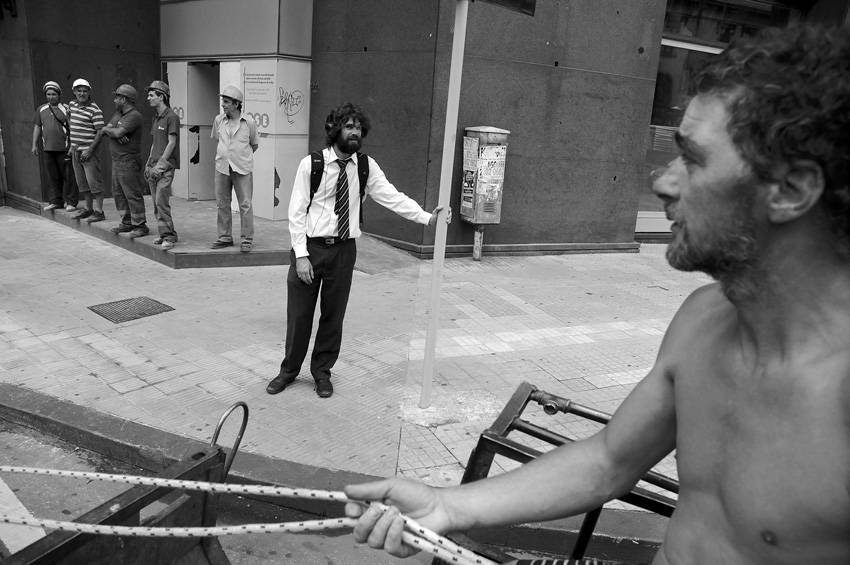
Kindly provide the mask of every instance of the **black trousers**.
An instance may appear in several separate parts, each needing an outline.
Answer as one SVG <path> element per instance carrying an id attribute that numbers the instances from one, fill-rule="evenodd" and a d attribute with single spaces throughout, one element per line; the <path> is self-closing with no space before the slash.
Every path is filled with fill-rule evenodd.
<path id="1" fill-rule="evenodd" d="M 47 196 L 46 201 L 59 206 L 70 204 L 76 206 L 78 202 L 78 191 L 71 166 L 70 159 L 65 151 L 43 151 L 43 160 L 48 179 Z"/>
<path id="2" fill-rule="evenodd" d="M 314 379 L 330 378 L 330 371 L 339 356 L 342 338 L 343 323 L 349 297 L 354 266 L 356 261 L 356 246 L 354 238 L 330 246 L 310 238 L 306 243 L 314 274 L 312 284 L 306 284 L 297 277 L 295 252 L 290 252 L 290 266 L 287 278 L 287 325 L 285 343 L 285 357 L 281 365 L 281 372 L 287 377 L 298 376 L 309 346 L 316 303 L 320 296 L 320 317 L 311 359 L 310 370 Z"/>

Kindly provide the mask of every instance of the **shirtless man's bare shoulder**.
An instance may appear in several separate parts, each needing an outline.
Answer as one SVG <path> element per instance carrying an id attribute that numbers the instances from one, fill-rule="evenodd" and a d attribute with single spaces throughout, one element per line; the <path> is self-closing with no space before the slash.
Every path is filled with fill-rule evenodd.
<path id="1" fill-rule="evenodd" d="M 838 348 L 833 344 L 817 350 L 810 345 L 770 358 L 755 352 L 743 334 L 736 308 L 715 284 L 699 289 L 685 301 L 670 327 L 658 359 L 674 382 L 677 431 L 677 454 L 681 493 L 658 564 L 723 563 L 737 564 L 850 563 L 850 386 L 850 326 L 845 334 L 848 347 Z"/>

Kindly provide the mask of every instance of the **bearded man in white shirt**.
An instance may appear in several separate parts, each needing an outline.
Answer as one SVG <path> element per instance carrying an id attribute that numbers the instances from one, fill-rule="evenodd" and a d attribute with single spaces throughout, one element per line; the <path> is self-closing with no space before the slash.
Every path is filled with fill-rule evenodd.
<path id="1" fill-rule="evenodd" d="M 438 205 L 431 214 L 392 185 L 374 159 L 358 152 L 370 128 L 370 121 L 358 106 L 346 103 L 333 110 L 326 119 L 326 148 L 314 157 L 322 167 L 320 180 L 314 194 L 311 193 L 312 156 L 307 156 L 301 161 L 297 170 L 288 211 L 292 246 L 287 284 L 287 327 L 285 343 L 285 356 L 278 375 L 269 383 L 266 390 L 270 394 L 280 393 L 297 378 L 308 349 L 315 307 L 321 292 L 321 315 L 313 349 L 310 367 L 318 397 L 325 398 L 332 396 L 331 370 L 339 356 L 343 324 L 356 257 L 356 240 L 361 234 L 358 222 L 352 219 L 360 218 L 361 197 L 359 170 L 362 158 L 368 160 L 368 177 L 362 194 L 407 219 L 428 226 L 434 225 L 442 208 Z M 448 210 L 445 221 L 450 222 L 452 213 Z"/>

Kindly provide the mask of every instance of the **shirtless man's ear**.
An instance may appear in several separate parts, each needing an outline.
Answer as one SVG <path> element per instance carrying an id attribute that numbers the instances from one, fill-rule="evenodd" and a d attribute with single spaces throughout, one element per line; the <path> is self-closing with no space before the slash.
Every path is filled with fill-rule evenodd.
<path id="1" fill-rule="evenodd" d="M 779 171 L 778 180 L 768 184 L 766 199 L 768 219 L 774 223 L 784 223 L 795 220 L 806 214 L 816 206 L 824 192 L 825 182 L 823 171 L 820 165 L 812 160 L 800 159 L 784 167 L 784 171 Z"/>

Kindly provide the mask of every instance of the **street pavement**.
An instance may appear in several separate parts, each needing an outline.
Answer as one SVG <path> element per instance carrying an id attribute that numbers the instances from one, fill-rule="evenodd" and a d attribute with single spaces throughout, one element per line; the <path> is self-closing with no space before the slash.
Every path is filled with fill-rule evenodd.
<path id="1" fill-rule="evenodd" d="M 371 238 L 358 243 L 371 252 L 362 256 L 355 272 L 341 355 L 333 373 L 334 396 L 319 400 L 306 366 L 296 383 L 278 396 L 267 395 L 265 385 L 278 372 L 284 338 L 286 265 L 175 270 L 45 218 L 6 207 L 0 209 L 0 381 L 151 427 L 208 443 L 220 415 L 237 400 L 248 403 L 251 418 L 240 450 L 309 466 L 376 476 L 408 476 L 436 485 L 456 484 L 480 432 L 490 425 L 518 385 L 525 380 L 547 391 L 611 413 L 652 365 L 665 328 L 686 295 L 709 280 L 704 274 L 674 272 L 665 262 L 663 245 L 643 244 L 639 253 L 496 257 L 447 259 L 443 270 L 435 374 L 429 407 L 420 408 L 432 262 L 415 259 Z M 143 296 L 173 307 L 172 311 L 117 324 L 94 313 L 89 306 Z M 594 425 L 569 417 L 538 413 L 528 418 L 560 433 L 581 437 L 593 432 Z M 676 474 L 671 457 L 659 465 L 660 472 Z M 497 458 L 496 471 L 512 465 Z"/>

